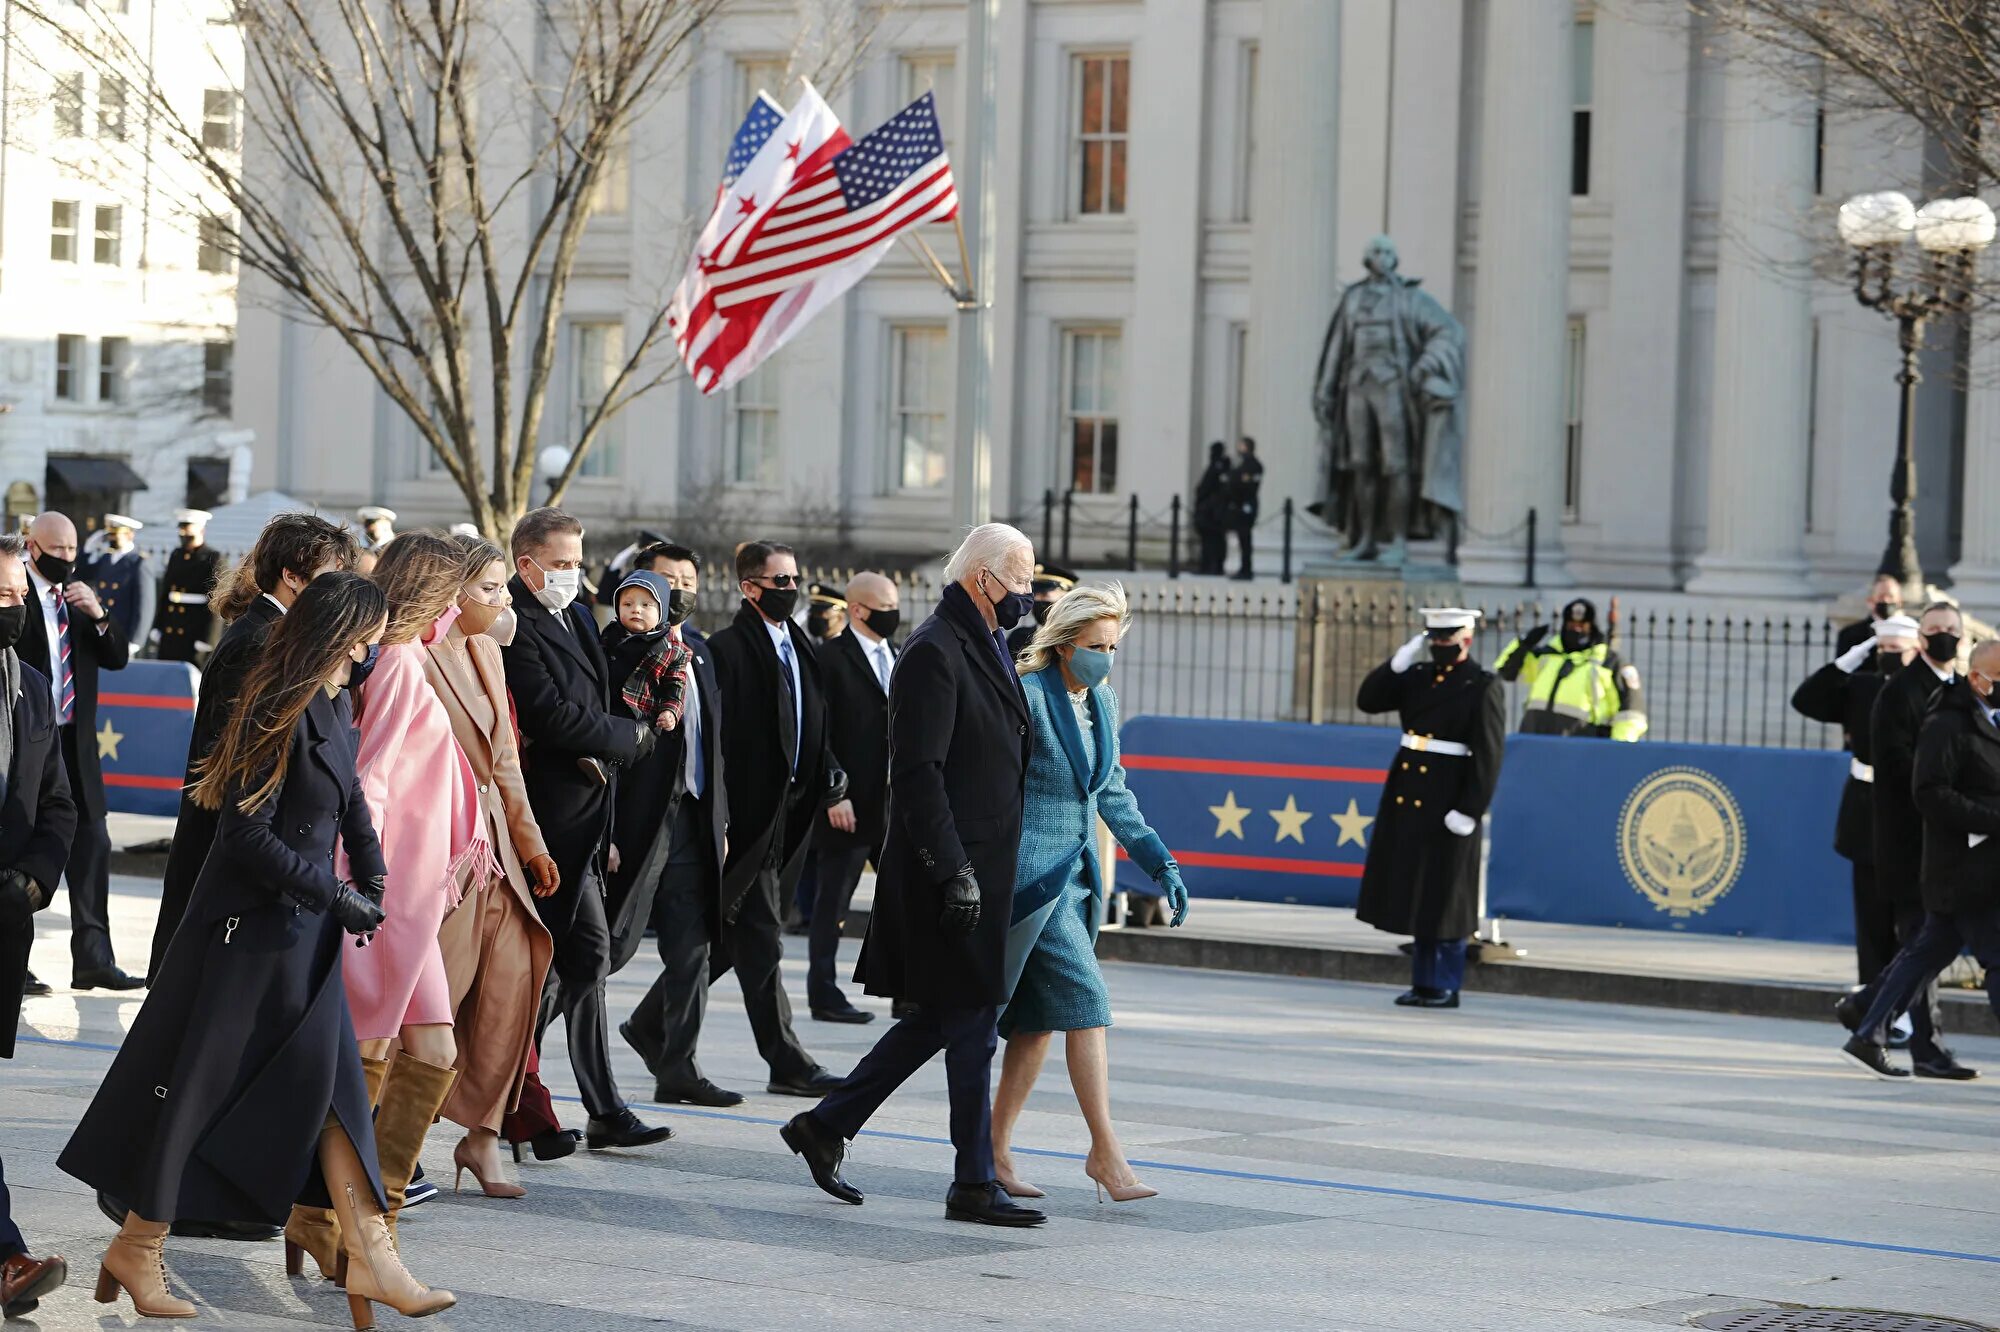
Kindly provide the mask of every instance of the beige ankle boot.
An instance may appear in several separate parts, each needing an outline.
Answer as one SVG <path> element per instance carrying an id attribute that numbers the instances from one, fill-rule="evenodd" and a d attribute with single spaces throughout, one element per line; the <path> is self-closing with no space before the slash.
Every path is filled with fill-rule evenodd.
<path id="1" fill-rule="evenodd" d="M 374 1327 L 372 1303 L 385 1303 L 407 1317 L 423 1317 L 455 1306 L 455 1296 L 449 1292 L 429 1290 L 405 1269 L 390 1235 L 385 1216 L 377 1204 L 367 1174 L 344 1131 L 330 1128 L 322 1140 L 321 1167 L 339 1219 L 343 1243 L 345 1284 L 354 1327 L 360 1332 Z"/>
<path id="2" fill-rule="evenodd" d="M 115 1303 L 121 1288 L 130 1295 L 135 1311 L 143 1317 L 166 1318 L 189 1318 L 196 1315 L 196 1305 L 171 1295 L 164 1258 L 164 1241 L 169 1229 L 168 1223 L 147 1221 L 131 1211 L 102 1259 L 94 1298 L 101 1304 Z"/>

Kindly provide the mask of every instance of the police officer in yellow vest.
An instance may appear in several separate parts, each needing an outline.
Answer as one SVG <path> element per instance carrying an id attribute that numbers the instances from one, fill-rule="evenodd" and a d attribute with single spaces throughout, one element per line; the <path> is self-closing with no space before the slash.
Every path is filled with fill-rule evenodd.
<path id="1" fill-rule="evenodd" d="M 1641 679 L 1637 668 L 1621 661 L 1597 626 L 1595 605 L 1580 597 L 1566 605 L 1557 643 L 1543 646 L 1552 626 L 1541 624 L 1505 647 L 1495 665 L 1496 673 L 1506 681 L 1520 680 L 1528 686 L 1528 698 L 1520 727 L 1521 733 L 1607 737 L 1622 741 L 1638 741 L 1648 730 Z"/>

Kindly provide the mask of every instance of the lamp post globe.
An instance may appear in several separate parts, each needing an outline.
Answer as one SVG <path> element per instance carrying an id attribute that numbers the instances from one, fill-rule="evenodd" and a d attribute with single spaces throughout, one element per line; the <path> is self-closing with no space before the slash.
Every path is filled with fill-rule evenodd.
<path id="1" fill-rule="evenodd" d="M 548 503 L 554 504 L 557 483 L 570 462 L 571 450 L 558 445 L 549 445 L 537 453 L 537 469 L 548 485 Z"/>

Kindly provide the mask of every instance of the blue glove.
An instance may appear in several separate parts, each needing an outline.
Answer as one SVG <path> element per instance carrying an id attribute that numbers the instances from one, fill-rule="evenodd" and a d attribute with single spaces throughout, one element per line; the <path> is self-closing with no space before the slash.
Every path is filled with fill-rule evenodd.
<path id="1" fill-rule="evenodd" d="M 1172 913 L 1170 923 L 1171 927 L 1178 927 L 1184 922 L 1189 906 L 1189 896 L 1176 864 L 1169 861 L 1156 881 L 1162 889 Z"/>

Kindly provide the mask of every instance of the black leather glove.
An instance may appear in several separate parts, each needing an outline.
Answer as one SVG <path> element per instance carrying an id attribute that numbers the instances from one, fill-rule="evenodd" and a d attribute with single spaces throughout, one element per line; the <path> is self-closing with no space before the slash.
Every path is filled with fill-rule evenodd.
<path id="1" fill-rule="evenodd" d="M 375 875 L 359 881 L 355 886 L 355 890 L 368 901 L 378 908 L 383 908 L 386 895 L 386 875 Z"/>
<path id="2" fill-rule="evenodd" d="M 1545 622 L 1537 625 L 1522 636 L 1520 640 L 1523 650 L 1533 650 L 1539 646 L 1551 631 L 1551 626 Z"/>
<path id="3" fill-rule="evenodd" d="M 345 932 L 356 935 L 365 935 L 379 928 L 385 917 L 381 908 L 348 884 L 340 884 L 327 910 Z"/>
<path id="4" fill-rule="evenodd" d="M 643 723 L 635 723 L 637 747 L 633 762 L 643 761 L 653 751 L 657 743 L 657 732 L 653 726 Z"/>
<path id="5" fill-rule="evenodd" d="M 31 881 L 25 872 L 17 868 L 0 869 L 0 926 L 18 927 L 27 925 L 31 920 L 37 905 L 36 895 Z"/>
<path id="6" fill-rule="evenodd" d="M 828 773 L 828 789 L 824 799 L 825 806 L 830 807 L 848 798 L 850 782 L 847 774 L 844 770 L 836 768 Z"/>
<path id="7" fill-rule="evenodd" d="M 948 933 L 968 935 L 978 928 L 981 910 L 980 890 L 972 866 L 968 864 L 943 886 L 940 925 Z"/>

